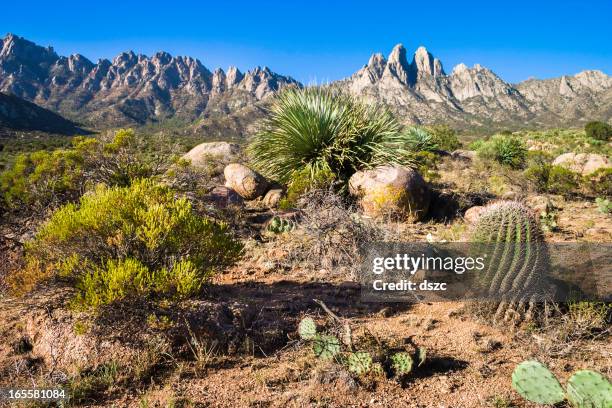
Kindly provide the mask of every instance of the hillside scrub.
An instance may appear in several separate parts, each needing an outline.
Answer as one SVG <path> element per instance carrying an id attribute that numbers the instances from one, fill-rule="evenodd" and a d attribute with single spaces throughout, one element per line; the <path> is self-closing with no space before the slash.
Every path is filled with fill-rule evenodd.
<path id="1" fill-rule="evenodd" d="M 308 172 L 313 180 L 317 177 L 317 173 L 326 172 L 333 174 L 336 179 L 345 183 L 352 174 L 359 170 L 385 164 L 413 165 L 413 152 L 406 148 L 406 135 L 400 132 L 400 125 L 389 111 L 379 106 L 366 104 L 353 97 L 328 88 L 313 87 L 302 89 L 292 88 L 284 91 L 274 100 L 269 116 L 264 122 L 264 130 L 254 136 L 247 149 L 250 160 L 256 170 L 271 179 L 288 185 L 295 175 Z"/>
<path id="2" fill-rule="evenodd" d="M 593 121 L 586 124 L 585 129 L 586 135 L 591 138 L 603 141 L 609 141 L 612 137 L 612 126 L 606 123 L 597 121 Z"/>
<path id="3" fill-rule="evenodd" d="M 150 155 L 145 152 L 145 141 L 137 137 L 132 129 L 120 129 L 112 135 L 105 135 L 98 138 L 82 137 L 73 138 L 71 147 L 58 149 L 51 151 L 42 150 L 18 155 L 13 166 L 0 174 L 0 194 L 9 207 L 16 209 L 24 206 L 36 211 L 48 208 L 56 208 L 65 203 L 75 201 L 89 188 L 99 182 L 111 186 L 128 186 L 135 179 L 157 175 L 165 167 L 164 160 L 155 155 Z"/>
<path id="4" fill-rule="evenodd" d="M 196 294 L 204 282 L 213 274 L 236 261 L 241 253 L 241 244 L 232 238 L 227 225 L 195 214 L 188 199 L 176 197 L 172 190 L 151 180 L 136 180 L 128 187 L 108 187 L 100 184 L 94 191 L 83 196 L 78 204 L 70 203 L 57 210 L 27 246 L 26 251 L 31 265 L 41 273 L 27 275 L 32 282 L 20 282 L 20 274 L 12 278 L 14 282 L 30 287 L 37 283 L 35 278 L 56 275 L 72 280 L 79 291 L 78 299 L 86 306 L 98 306 L 132 294 L 144 295 L 152 293 L 183 298 Z"/>
<path id="5" fill-rule="evenodd" d="M 488 140 L 475 142 L 471 145 L 477 152 L 479 157 L 490 160 L 494 160 L 501 164 L 514 169 L 519 169 L 524 167 L 527 159 L 527 149 L 523 141 L 517 137 L 504 135 L 494 135 Z"/>

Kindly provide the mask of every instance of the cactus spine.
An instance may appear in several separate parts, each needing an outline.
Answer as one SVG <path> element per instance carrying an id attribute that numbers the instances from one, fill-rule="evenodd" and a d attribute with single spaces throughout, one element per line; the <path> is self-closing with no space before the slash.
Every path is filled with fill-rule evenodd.
<path id="1" fill-rule="evenodd" d="M 337 355 L 340 351 L 340 342 L 336 336 L 330 335 L 316 335 L 313 340 L 313 351 L 316 357 L 323 359 L 330 359 Z"/>

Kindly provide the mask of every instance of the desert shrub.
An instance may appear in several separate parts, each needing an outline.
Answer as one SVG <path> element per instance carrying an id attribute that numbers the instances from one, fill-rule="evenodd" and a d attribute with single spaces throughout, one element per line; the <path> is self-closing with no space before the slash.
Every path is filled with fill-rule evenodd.
<path id="1" fill-rule="evenodd" d="M 547 189 L 549 193 L 564 195 L 568 195 L 577 193 L 580 187 L 580 176 L 574 172 L 561 166 L 551 166 L 549 171 Z"/>
<path id="2" fill-rule="evenodd" d="M 514 137 L 499 135 L 494 135 L 491 139 L 475 145 L 479 156 L 484 159 L 493 160 L 515 169 L 523 168 L 526 162 L 527 152 L 525 145 L 521 139 Z"/>
<path id="3" fill-rule="evenodd" d="M 600 169 L 592 174 L 583 177 L 582 183 L 585 188 L 587 192 L 595 196 L 612 197 L 612 169 L 608 168 Z"/>
<path id="4" fill-rule="evenodd" d="M 303 194 L 315 189 L 325 189 L 330 186 L 331 186 L 335 179 L 333 174 L 329 171 L 325 170 L 318 172 L 312 177 L 308 169 L 304 169 L 301 171 L 296 173 L 292 176 L 285 196 L 278 205 L 282 209 L 288 209 L 296 206 L 299 199 Z"/>
<path id="5" fill-rule="evenodd" d="M 606 123 L 597 121 L 592 121 L 587 123 L 585 127 L 585 131 L 587 136 L 594 139 L 604 141 L 609 141 L 612 137 L 612 126 Z"/>
<path id="6" fill-rule="evenodd" d="M 84 158 L 79 152 L 72 150 L 62 150 L 50 152 L 42 151 L 18 155 L 12 167 L 0 174 L 0 190 L 6 203 L 9 207 L 16 208 L 24 205 L 39 209 L 75 199 L 81 194 L 83 186 L 82 182 Z"/>
<path id="7" fill-rule="evenodd" d="M 78 199 L 89 186 L 99 182 L 109 185 L 127 186 L 134 180 L 159 173 L 163 161 L 158 157 L 145 154 L 142 147 L 144 142 L 137 138 L 133 130 L 127 129 L 120 129 L 112 135 L 104 135 L 97 138 L 77 137 L 73 138 L 71 147 L 47 151 L 43 150 L 18 155 L 12 167 L 0 174 L 0 192 L 8 205 L 15 209 L 23 206 L 36 210 L 47 208 L 54 208 L 62 204 Z"/>
<path id="8" fill-rule="evenodd" d="M 177 198 L 171 189 L 146 179 L 136 181 L 127 187 L 107 187 L 100 184 L 94 191 L 83 196 L 78 204 L 70 203 L 57 210 L 27 246 L 27 256 L 40 260 L 43 265 L 48 265 L 63 276 L 75 279 L 79 292 L 78 299 L 88 306 L 96 306 L 133 294 L 161 293 L 178 297 L 186 297 L 195 294 L 203 283 L 216 271 L 234 262 L 241 252 L 241 245 L 230 236 L 227 225 L 195 214 L 189 201 L 184 198 Z"/>
<path id="9" fill-rule="evenodd" d="M 426 128 L 427 132 L 432 136 L 433 140 L 439 149 L 447 151 L 453 151 L 461 147 L 461 144 L 457 137 L 455 130 L 450 127 L 446 125 L 433 125 Z"/>
<path id="10" fill-rule="evenodd" d="M 384 239 L 384 231 L 376 225 L 367 220 L 359 218 L 344 198 L 331 190 L 311 190 L 299 200 L 298 205 L 302 212 L 299 231 L 302 235 L 296 235 L 292 237 L 294 243 L 300 242 L 291 251 L 291 258 L 298 264 L 316 269 L 323 269 L 350 276 L 355 278 L 359 271 L 359 266 L 365 255 L 366 246 L 371 242 Z"/>
<path id="11" fill-rule="evenodd" d="M 525 179 L 531 183 L 536 191 L 541 193 L 544 192 L 548 192 L 548 186 L 550 175 L 550 170 L 552 166 L 549 164 L 544 163 L 542 164 L 535 164 L 531 165 L 526 169 L 524 173 Z"/>
<path id="12" fill-rule="evenodd" d="M 596 197 L 596 203 L 598 207 L 599 212 L 603 214 L 612 214 L 612 202 L 608 199 L 604 199 L 600 197 Z"/>
<path id="13" fill-rule="evenodd" d="M 422 128 L 411 126 L 402 131 L 405 138 L 405 145 L 411 150 L 415 152 L 431 152 L 439 150 L 439 147 L 437 143 L 434 138 L 429 132 Z"/>
<path id="14" fill-rule="evenodd" d="M 400 126 L 391 113 L 381 107 L 363 103 L 353 97 L 328 88 L 313 87 L 302 89 L 291 88 L 281 92 L 273 102 L 269 116 L 264 122 L 263 131 L 254 136 L 247 149 L 250 160 L 254 167 L 265 176 L 282 183 L 289 183 L 292 176 L 305 171 L 314 179 L 317 173 L 324 171 L 332 173 L 336 179 L 345 182 L 356 171 L 382 164 L 395 163 L 405 165 L 412 165 L 412 153 L 405 148 L 405 135 L 399 132 Z"/>

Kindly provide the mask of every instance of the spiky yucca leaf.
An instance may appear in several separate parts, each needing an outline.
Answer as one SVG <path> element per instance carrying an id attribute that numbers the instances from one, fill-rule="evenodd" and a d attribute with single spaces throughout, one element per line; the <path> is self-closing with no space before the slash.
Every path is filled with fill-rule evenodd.
<path id="1" fill-rule="evenodd" d="M 339 180 L 346 181 L 355 171 L 384 164 L 413 165 L 412 152 L 405 143 L 407 136 L 399 132 L 400 126 L 391 113 L 383 108 L 363 103 L 350 96 L 328 88 L 318 87 L 301 89 L 290 88 L 282 92 L 276 97 L 262 131 L 253 138 L 247 149 L 251 162 L 256 169 L 268 178 L 284 183 L 289 182 L 294 174 L 305 171 L 310 172 L 312 179 L 320 172 L 325 171 L 333 173 Z"/>

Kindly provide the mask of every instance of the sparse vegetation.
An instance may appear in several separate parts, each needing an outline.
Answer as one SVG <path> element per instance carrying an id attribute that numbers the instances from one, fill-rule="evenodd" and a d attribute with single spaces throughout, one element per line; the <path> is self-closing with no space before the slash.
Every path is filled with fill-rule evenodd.
<path id="1" fill-rule="evenodd" d="M 593 121 L 586 124 L 585 129 L 586 135 L 591 138 L 598 140 L 607 141 L 612 138 L 612 126 L 606 123 L 597 121 Z"/>
<path id="2" fill-rule="evenodd" d="M 477 150 L 479 157 L 485 159 L 494 160 L 513 169 L 523 168 L 526 162 L 527 156 L 527 149 L 523 141 L 517 137 L 501 135 L 494 135 L 491 139 L 473 144 L 471 146 Z"/>
<path id="3" fill-rule="evenodd" d="M 171 190 L 150 180 L 138 180 L 128 187 L 107 187 L 100 185 L 93 193 L 83 196 L 78 204 L 68 204 L 56 211 L 28 246 L 29 257 L 42 263 L 38 268 L 46 271 L 50 269 L 65 277 L 76 279 L 79 291 L 78 300 L 85 305 L 95 307 L 134 294 L 161 293 L 183 298 L 195 294 L 211 274 L 236 260 L 241 248 L 239 243 L 233 240 L 226 225 L 194 214 L 190 203 L 184 198 L 176 199 Z M 48 273 L 41 273 L 39 277 L 47 277 Z"/>

